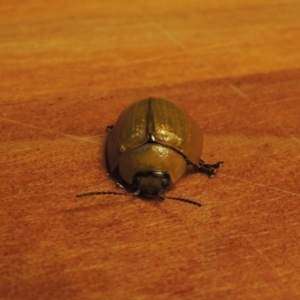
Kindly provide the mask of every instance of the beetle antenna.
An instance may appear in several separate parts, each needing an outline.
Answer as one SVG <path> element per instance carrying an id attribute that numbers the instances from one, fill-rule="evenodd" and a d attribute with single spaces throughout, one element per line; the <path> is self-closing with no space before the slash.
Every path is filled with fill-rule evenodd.
<path id="1" fill-rule="evenodd" d="M 132 193 L 117 192 L 111 191 L 91 191 L 93 192 L 88 192 L 75 195 L 77 196 L 75 197 L 80 197 L 96 195 L 120 195 L 131 196 L 135 196 L 139 194 L 139 191 Z"/>
<path id="2" fill-rule="evenodd" d="M 97 195 L 117 195 L 132 196 L 136 196 L 140 194 L 140 191 L 138 190 L 132 193 L 119 192 L 111 191 L 94 191 L 83 193 L 77 194 L 76 197 L 81 197 Z M 201 204 L 195 201 L 190 200 L 185 198 L 173 197 L 166 196 L 162 195 L 165 196 L 160 198 L 163 200 L 165 198 L 179 201 L 184 202 L 198 206 L 202 206 Z"/>
<path id="3" fill-rule="evenodd" d="M 172 197 L 165 197 L 165 198 L 173 200 L 177 200 L 183 202 L 184 202 L 195 205 L 200 207 L 202 206 L 201 203 L 194 201 L 184 198 Z"/>

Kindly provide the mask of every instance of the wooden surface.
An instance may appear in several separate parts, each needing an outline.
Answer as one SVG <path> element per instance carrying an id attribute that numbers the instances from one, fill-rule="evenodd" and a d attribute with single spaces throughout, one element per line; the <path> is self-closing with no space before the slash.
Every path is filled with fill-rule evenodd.
<path id="1" fill-rule="evenodd" d="M 300 186 L 299 182 L 300 138 L 300 2 L 295 0 L 195 1 L 147 1 L 74 1 L 2 0 L 0 7 L 0 117 L 1 187 L 0 299 L 7 299 L 226 299 L 300 299 Z M 106 135 L 105 126 L 113 123 L 121 110 L 131 102 L 149 96 L 158 96 L 172 100 L 186 108 L 204 131 L 203 157 L 207 162 L 225 161 L 216 178 L 211 180 L 203 175 L 189 173 L 168 192 L 169 196 L 186 197 L 203 203 L 201 208 L 172 200 L 156 203 L 120 196 L 75 198 L 77 193 L 93 190 L 116 190 L 114 181 L 106 175 L 103 147 Z"/>

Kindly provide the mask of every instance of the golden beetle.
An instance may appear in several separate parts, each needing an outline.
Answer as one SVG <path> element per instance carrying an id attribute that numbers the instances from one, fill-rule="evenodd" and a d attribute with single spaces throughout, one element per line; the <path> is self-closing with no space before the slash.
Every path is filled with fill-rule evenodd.
<path id="1" fill-rule="evenodd" d="M 201 158 L 203 138 L 199 127 L 188 113 L 170 101 L 158 98 L 148 98 L 132 104 L 125 108 L 118 118 L 115 126 L 108 126 L 109 133 L 106 145 L 106 151 L 109 168 L 111 172 L 118 170 L 120 175 L 127 185 L 132 186 L 135 190 L 135 194 L 140 194 L 147 197 L 158 197 L 164 200 L 164 190 L 177 181 L 185 174 L 188 165 L 190 165 L 199 172 L 205 173 L 210 176 L 215 174 L 222 161 L 215 164 L 205 164 Z M 113 192 L 91 192 L 78 195 L 79 196 L 98 194 L 124 194 Z M 171 198 L 196 204 L 196 202 L 182 198 Z"/>

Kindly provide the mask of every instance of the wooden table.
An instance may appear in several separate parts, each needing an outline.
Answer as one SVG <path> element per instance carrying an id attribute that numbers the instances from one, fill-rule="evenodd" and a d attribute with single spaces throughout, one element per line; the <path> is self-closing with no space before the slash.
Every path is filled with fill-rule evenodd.
<path id="1" fill-rule="evenodd" d="M 295 0 L 264 1 L 195 1 L 140 1 L 43 1 L 33 0 L 20 1 L 2 0 L 0 8 L 0 148 L 1 156 L 0 299 L 140 299 L 256 299 L 300 299 L 300 77 L 300 2 Z M 189 198 L 202 203 L 201 208 L 175 201 L 151 202 L 123 196 L 100 196 L 76 198 L 77 193 L 91 190 L 116 191 L 115 181 L 106 175 L 104 151 L 106 125 L 113 124 L 121 110 L 131 102 L 150 96 L 158 96 L 172 100 L 187 109 L 203 130 L 204 138 L 203 159 L 211 163 L 223 158 L 225 162 L 214 180 L 191 172 L 167 192 L 168 196 Z"/>

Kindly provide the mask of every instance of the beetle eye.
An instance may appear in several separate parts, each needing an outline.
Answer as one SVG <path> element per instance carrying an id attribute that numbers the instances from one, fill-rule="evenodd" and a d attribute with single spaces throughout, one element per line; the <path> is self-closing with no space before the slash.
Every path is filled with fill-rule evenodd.
<path id="1" fill-rule="evenodd" d="M 169 179 L 167 178 L 163 178 L 162 181 L 162 186 L 165 188 L 169 186 Z"/>

